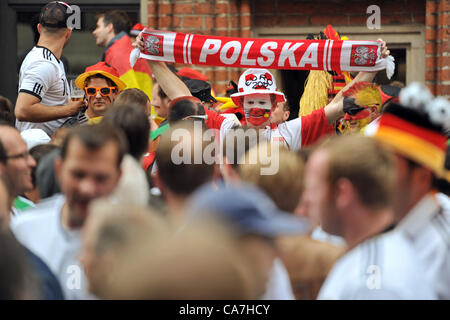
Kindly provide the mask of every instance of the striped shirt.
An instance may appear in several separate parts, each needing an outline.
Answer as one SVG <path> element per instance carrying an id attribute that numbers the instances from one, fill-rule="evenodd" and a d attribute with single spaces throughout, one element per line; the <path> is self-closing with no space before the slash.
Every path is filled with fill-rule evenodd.
<path id="1" fill-rule="evenodd" d="M 24 60 L 20 69 L 19 78 L 19 93 L 26 93 L 34 96 L 39 99 L 40 103 L 47 106 L 52 107 L 67 105 L 70 99 L 70 93 L 69 86 L 67 81 L 63 62 L 56 57 L 49 49 L 39 46 L 35 46 L 27 55 Z M 60 119 L 44 122 L 29 122 L 16 120 L 16 126 L 19 131 L 23 131 L 27 129 L 36 128 L 42 129 L 51 137 L 54 132 L 62 125 L 67 118 Z"/>

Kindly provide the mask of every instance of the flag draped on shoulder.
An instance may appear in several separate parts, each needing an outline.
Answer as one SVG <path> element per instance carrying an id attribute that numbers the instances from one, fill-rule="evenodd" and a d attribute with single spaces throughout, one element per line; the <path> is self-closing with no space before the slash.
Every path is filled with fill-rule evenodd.
<path id="1" fill-rule="evenodd" d="M 112 66 L 118 71 L 121 80 L 122 80 L 127 84 L 127 88 L 137 88 L 145 92 L 151 100 L 152 88 L 152 73 L 146 61 L 142 59 L 137 60 L 136 64 L 132 67 L 129 58 L 131 51 L 133 50 L 132 43 L 128 35 L 124 32 L 119 34 L 108 47 L 105 51 L 103 59 L 105 62 Z"/>
<path id="2" fill-rule="evenodd" d="M 221 66 L 248 68 L 322 70 L 335 71 L 339 73 L 343 71 L 378 71 L 386 69 L 388 77 L 392 76 L 394 69 L 394 57 L 381 58 L 381 42 L 373 41 L 331 40 L 290 40 L 223 37 L 180 33 L 145 29 L 143 34 L 145 49 L 138 55 L 131 55 L 131 60 L 135 60 L 139 56 L 145 59 L 184 64 Z"/>

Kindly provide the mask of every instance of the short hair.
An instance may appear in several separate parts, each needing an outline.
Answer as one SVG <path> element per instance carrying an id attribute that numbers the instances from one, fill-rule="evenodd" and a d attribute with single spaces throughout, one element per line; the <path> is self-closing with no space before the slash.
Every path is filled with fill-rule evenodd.
<path id="1" fill-rule="evenodd" d="M 152 211 L 148 208 L 121 204 L 114 204 L 104 199 L 94 200 L 88 209 L 91 213 L 88 217 L 84 230 L 92 241 L 92 247 L 95 253 L 95 259 L 100 262 L 106 254 L 112 254 L 115 258 L 114 269 L 121 264 L 130 249 L 137 248 L 144 250 L 150 249 L 152 245 L 161 245 L 169 234 L 169 225 L 165 218 L 157 212 Z M 107 277 L 94 277 L 90 282 L 90 291 L 96 295 L 102 298 L 109 293 L 111 282 L 107 280 Z M 104 270 L 99 268 L 111 268 L 110 264 L 101 263 L 96 263 L 96 274 L 105 274 L 108 270 Z M 139 247 L 145 241 L 145 247 Z"/>
<path id="2" fill-rule="evenodd" d="M 203 108 L 203 106 L 200 101 L 197 104 L 191 100 L 187 99 L 180 99 L 182 100 L 174 101 L 174 102 L 170 107 L 168 115 L 168 119 L 169 123 L 174 123 L 184 118 L 192 115 L 196 115 L 197 113 L 198 108 Z"/>
<path id="3" fill-rule="evenodd" d="M 330 190 L 334 190 L 338 181 L 343 178 L 347 179 L 351 182 L 357 193 L 359 198 L 364 205 L 371 209 L 376 210 L 388 207 L 392 202 L 395 189 L 395 180 L 396 174 L 395 167 L 395 163 L 392 155 L 378 143 L 374 139 L 356 134 L 336 136 L 319 146 L 317 150 L 324 150 L 328 156 L 328 163 L 327 178 L 330 186 Z"/>
<path id="4" fill-rule="evenodd" d="M 280 145 L 272 144 L 269 142 L 263 142 L 248 151 L 245 157 L 244 163 L 240 164 L 238 168 L 239 176 L 246 181 L 252 183 L 260 188 L 272 199 L 279 209 L 289 212 L 293 212 L 298 206 L 303 189 L 303 185 L 304 163 L 300 157 L 295 153 Z M 268 175 L 261 174 L 261 169 L 266 166 L 263 165 L 266 161 L 262 159 L 265 155 L 269 153 L 269 149 L 271 153 L 278 152 L 278 169 L 274 174 Z M 257 162 L 251 162 L 252 157 Z"/>
<path id="5" fill-rule="evenodd" d="M 150 100 L 149 99 L 147 95 L 141 90 L 137 88 L 129 88 L 122 90 L 116 98 L 114 103 L 119 105 L 136 105 L 141 107 L 148 116 L 149 112 L 149 111 L 147 106 Z"/>
<path id="6" fill-rule="evenodd" d="M 107 81 L 108 86 L 113 87 L 118 87 L 118 86 L 114 81 L 107 77 L 102 74 L 98 73 L 93 75 L 92 75 L 86 78 L 85 81 L 84 85 L 87 86 L 90 80 L 96 78 L 103 79 Z"/>
<path id="7" fill-rule="evenodd" d="M 125 11 L 119 10 L 115 9 L 117 10 L 111 10 L 104 13 L 99 14 L 95 17 L 98 19 L 102 17 L 103 17 L 103 21 L 105 26 L 111 23 L 113 26 L 114 32 L 116 35 L 123 31 L 127 33 L 128 33 L 131 28 L 131 22 L 128 16 L 128 15 Z"/>
<path id="8" fill-rule="evenodd" d="M 59 148 L 58 147 L 58 146 L 51 144 L 41 144 L 35 146 L 29 150 L 30 155 L 32 156 L 36 163 L 36 166 L 33 167 L 31 171 L 31 175 L 32 181 L 33 186 L 36 187 L 36 173 L 38 165 L 41 159 L 46 155 L 52 151 Z"/>
<path id="9" fill-rule="evenodd" d="M 150 126 L 147 116 L 143 109 L 136 105 L 120 105 L 115 103 L 112 107 L 108 109 L 102 121 L 113 126 L 120 128 L 124 133 L 128 143 L 128 153 L 136 159 L 138 159 L 147 151 L 149 138 Z"/>
<path id="10" fill-rule="evenodd" d="M 141 236 L 147 235 L 149 233 L 155 235 L 159 233 L 163 233 L 169 231 L 169 224 L 159 213 L 143 207 L 117 204 L 110 203 L 106 200 L 96 200 L 90 208 L 95 214 L 89 216 L 89 223 L 94 223 L 97 228 L 94 228 L 96 233 L 94 249 L 97 255 L 101 256 L 109 250 L 117 250 L 130 244 L 133 239 L 136 240 Z"/>
<path id="11" fill-rule="evenodd" d="M 87 126 L 82 126 L 71 129 L 65 138 L 62 145 L 61 152 L 61 158 L 64 162 L 66 158 L 69 145 L 74 138 L 78 138 L 84 146 L 93 151 L 101 149 L 104 145 L 110 141 L 112 141 L 116 144 L 118 153 L 117 162 L 118 169 L 120 167 L 122 160 L 128 148 L 126 140 L 123 133 L 119 128 L 106 124 L 101 123 Z"/>
<path id="12" fill-rule="evenodd" d="M 175 235 L 163 241 L 158 245 L 154 245 L 154 236 L 149 232 L 150 241 L 145 239 L 140 243 L 143 245 L 130 247 L 114 269 L 112 285 L 108 288 L 107 295 L 100 297 L 106 299 L 179 299 L 194 300 L 205 299 L 226 300 L 239 299 L 243 300 L 254 299 L 258 297 L 256 282 L 253 276 L 251 265 L 243 254 L 238 242 L 232 234 L 217 221 L 209 221 L 204 223 L 191 223 L 187 225 Z"/>
<path id="13" fill-rule="evenodd" d="M 194 130 L 196 121 L 186 120 L 170 126 L 170 129 L 162 135 L 156 155 L 156 161 L 160 178 L 165 186 L 172 192 L 179 195 L 189 195 L 199 187 L 213 178 L 215 163 L 206 163 L 202 153 L 211 142 L 204 141 L 208 139 L 202 139 L 204 130 L 200 132 Z M 190 163 L 185 163 L 175 164 L 172 158 L 172 152 L 175 147 L 179 147 L 182 143 L 183 147 L 191 148 L 189 158 Z M 174 140 L 174 133 L 180 130 L 187 130 L 189 134 L 183 135 L 183 140 Z M 201 152 L 201 156 L 200 163 L 196 162 L 195 154 L 194 150 Z M 182 150 L 184 155 L 185 150 Z"/>
<path id="14" fill-rule="evenodd" d="M 14 118 L 13 107 L 11 102 L 8 98 L 1 96 L 0 97 L 0 119 L 5 121 L 11 124 L 12 125 L 14 125 Z"/>

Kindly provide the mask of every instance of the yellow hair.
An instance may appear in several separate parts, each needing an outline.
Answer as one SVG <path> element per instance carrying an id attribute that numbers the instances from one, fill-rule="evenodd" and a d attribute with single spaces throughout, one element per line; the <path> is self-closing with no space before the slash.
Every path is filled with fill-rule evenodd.
<path id="1" fill-rule="evenodd" d="M 357 82 L 350 88 L 343 93 L 344 96 L 353 97 L 355 98 L 357 104 L 361 106 L 368 106 L 377 105 L 379 108 L 381 105 L 381 96 L 377 85 L 373 83 L 367 82 Z"/>
<path id="2" fill-rule="evenodd" d="M 233 102 L 231 98 L 227 97 L 215 97 L 217 101 L 218 101 L 224 104 L 220 106 L 219 110 L 221 111 L 225 110 L 229 108 L 239 108 Z"/>
<path id="3" fill-rule="evenodd" d="M 299 107 L 300 105 L 299 113 L 299 117 L 307 115 L 313 112 L 313 111 L 321 108 L 328 104 L 328 91 L 332 86 L 332 76 L 327 71 L 317 70 L 311 70 L 305 82 L 305 87 L 304 92 L 300 100 Z"/>

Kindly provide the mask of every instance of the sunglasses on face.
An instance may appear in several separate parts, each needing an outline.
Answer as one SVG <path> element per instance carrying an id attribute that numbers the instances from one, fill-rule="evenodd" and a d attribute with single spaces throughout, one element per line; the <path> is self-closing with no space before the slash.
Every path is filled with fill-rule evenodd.
<path id="1" fill-rule="evenodd" d="M 85 87 L 84 90 L 86 95 L 89 96 L 96 96 L 98 91 L 103 96 L 109 96 L 111 93 L 116 91 L 117 89 L 117 87 Z"/>

